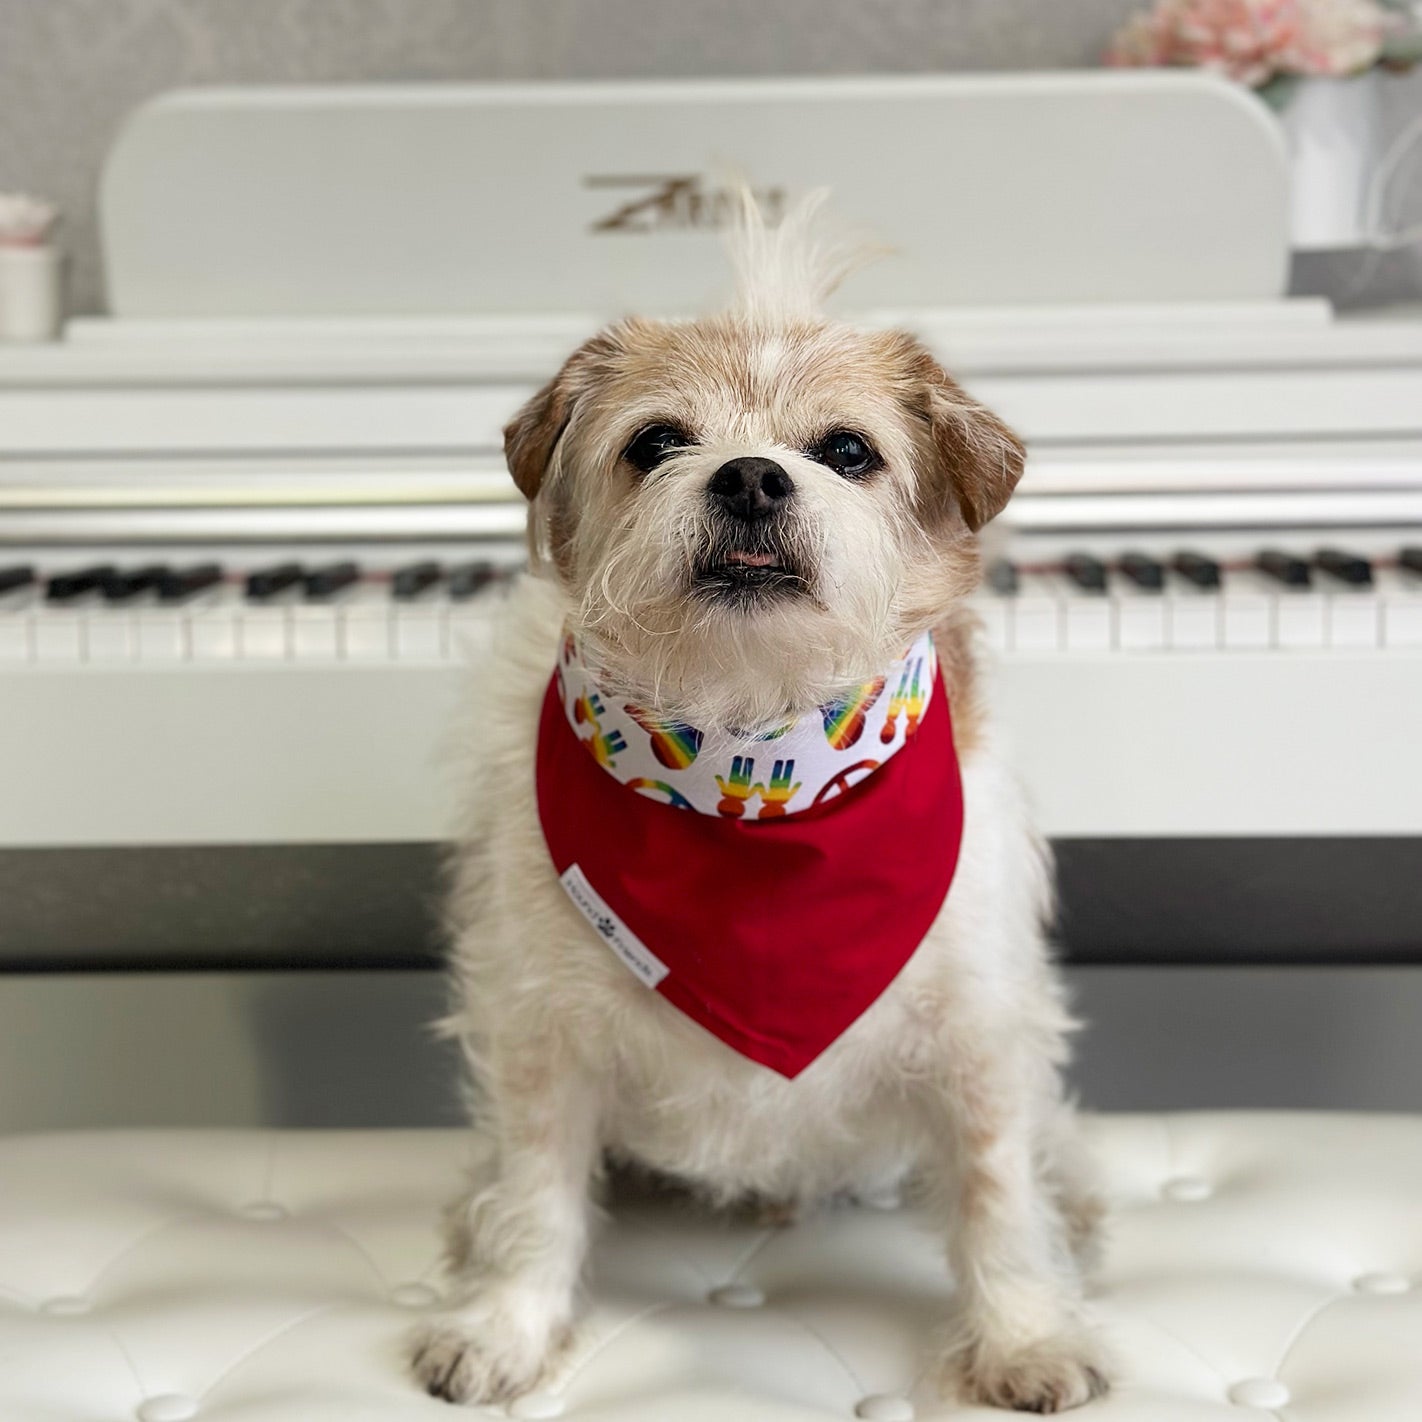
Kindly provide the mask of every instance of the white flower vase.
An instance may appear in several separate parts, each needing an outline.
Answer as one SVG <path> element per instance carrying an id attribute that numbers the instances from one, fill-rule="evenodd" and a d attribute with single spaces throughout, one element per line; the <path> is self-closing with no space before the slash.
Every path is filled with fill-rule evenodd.
<path id="1" fill-rule="evenodd" d="M 0 242 L 0 342 L 40 342 L 53 340 L 58 336 L 62 318 L 62 258 L 58 248 L 47 245 L 7 245 Z"/>
<path id="2" fill-rule="evenodd" d="M 1378 71 L 1372 70 L 1350 78 L 1307 77 L 1298 81 L 1284 105 L 1281 116 L 1291 155 L 1291 241 L 1295 250 L 1310 251 L 1359 248 L 1369 245 L 1376 234 L 1369 231 L 1371 190 L 1377 167 L 1381 127 Z"/>

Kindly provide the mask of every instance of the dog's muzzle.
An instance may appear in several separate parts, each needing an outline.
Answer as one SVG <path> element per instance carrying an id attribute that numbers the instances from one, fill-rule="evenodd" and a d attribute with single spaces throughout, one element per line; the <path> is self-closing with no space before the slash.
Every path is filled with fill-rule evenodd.
<path id="1" fill-rule="evenodd" d="M 794 493 L 793 479 L 779 464 L 763 457 L 743 457 L 730 460 L 718 468 L 707 485 L 707 498 L 717 515 L 714 545 L 697 567 L 695 580 L 697 591 L 740 601 L 768 594 L 798 593 L 806 591 L 806 577 L 785 545 L 785 515 Z"/>

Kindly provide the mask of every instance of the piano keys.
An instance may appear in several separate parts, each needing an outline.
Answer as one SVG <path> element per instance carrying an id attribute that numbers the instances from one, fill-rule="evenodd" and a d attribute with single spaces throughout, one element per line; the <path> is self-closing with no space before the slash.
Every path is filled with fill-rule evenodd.
<path id="1" fill-rule="evenodd" d="M 0 567 L 0 662 L 210 661 L 455 659 L 459 654 L 458 629 L 472 597 L 510 577 L 516 565 L 485 560 L 446 563 L 423 558 L 364 567 L 349 559 L 308 568 L 296 562 L 253 568 L 205 562 L 188 571 L 119 563 L 75 569 L 40 562 Z M 1059 563 L 996 559 L 975 601 L 991 648 L 1000 655 L 1177 653 L 1206 651 L 1407 650 L 1422 648 L 1422 570 L 1402 547 L 1367 556 L 1337 548 L 1307 554 L 1262 548 L 1254 558 L 1200 553 L 1150 555 L 1074 552 Z M 139 630 L 150 617 L 167 617 L 174 601 L 183 608 L 175 636 L 145 641 Z M 1349 573 L 1328 583 L 1312 576 L 1326 562 Z"/>
<path id="2" fill-rule="evenodd" d="M 1000 654 L 1276 651 L 1339 649 L 1422 649 L 1422 577 L 1396 548 L 1371 558 L 1328 548 L 1307 557 L 1263 548 L 1253 559 L 1213 558 L 1194 549 L 1156 560 L 1135 551 L 1113 560 L 1077 552 L 1060 564 L 999 561 L 977 600 L 991 646 Z M 1329 585 L 1314 582 L 1312 568 L 1345 567 L 1348 573 Z"/>
<path id="3" fill-rule="evenodd" d="M 256 567 L 208 559 L 184 568 L 117 562 L 77 569 L 48 565 L 43 556 L 15 567 L 0 563 L 0 667 L 296 661 L 339 662 L 451 661 L 461 655 L 462 638 L 482 632 L 488 611 L 477 595 L 493 593 L 514 571 L 512 564 L 458 557 L 447 564 L 428 558 L 370 568 L 349 559 L 305 565 L 294 561 Z"/>

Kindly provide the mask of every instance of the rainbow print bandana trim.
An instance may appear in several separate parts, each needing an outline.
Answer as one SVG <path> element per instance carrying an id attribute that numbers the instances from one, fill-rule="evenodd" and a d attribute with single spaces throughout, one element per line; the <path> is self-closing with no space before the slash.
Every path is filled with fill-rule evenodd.
<path id="1" fill-rule="evenodd" d="M 618 781 L 663 804 L 734 820 L 773 820 L 819 806 L 872 774 L 910 741 L 922 720 L 935 686 L 937 665 L 931 634 L 926 632 L 883 674 L 795 721 L 753 738 L 708 737 L 692 726 L 659 721 L 643 709 L 602 689 L 584 664 L 575 638 L 564 637 L 555 682 L 566 717 L 590 757 Z"/>

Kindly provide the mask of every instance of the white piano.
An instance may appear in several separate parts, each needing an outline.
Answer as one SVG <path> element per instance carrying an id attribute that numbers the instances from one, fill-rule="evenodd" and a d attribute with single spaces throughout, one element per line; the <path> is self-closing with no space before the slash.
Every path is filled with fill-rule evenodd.
<path id="1" fill-rule="evenodd" d="M 102 190 L 111 316 L 76 320 L 56 348 L 0 349 L 0 949 L 5 966 L 428 961 L 431 864 L 450 812 L 438 752 L 443 727 L 520 552 L 524 508 L 501 465 L 499 426 L 581 337 L 618 311 L 675 312 L 706 302 L 720 285 L 715 160 L 736 160 L 771 202 L 828 182 L 838 211 L 890 240 L 897 254 L 843 293 L 847 313 L 916 328 L 973 390 L 1028 438 L 1029 472 L 995 539 L 993 577 L 978 598 L 1018 759 L 1062 862 L 1065 942 L 1078 960 L 1400 961 L 1417 956 L 1422 874 L 1422 314 L 1337 318 L 1323 302 L 1286 300 L 1286 168 L 1264 110 L 1197 74 L 531 88 L 211 92 L 170 97 L 136 115 L 113 151 Z"/>

